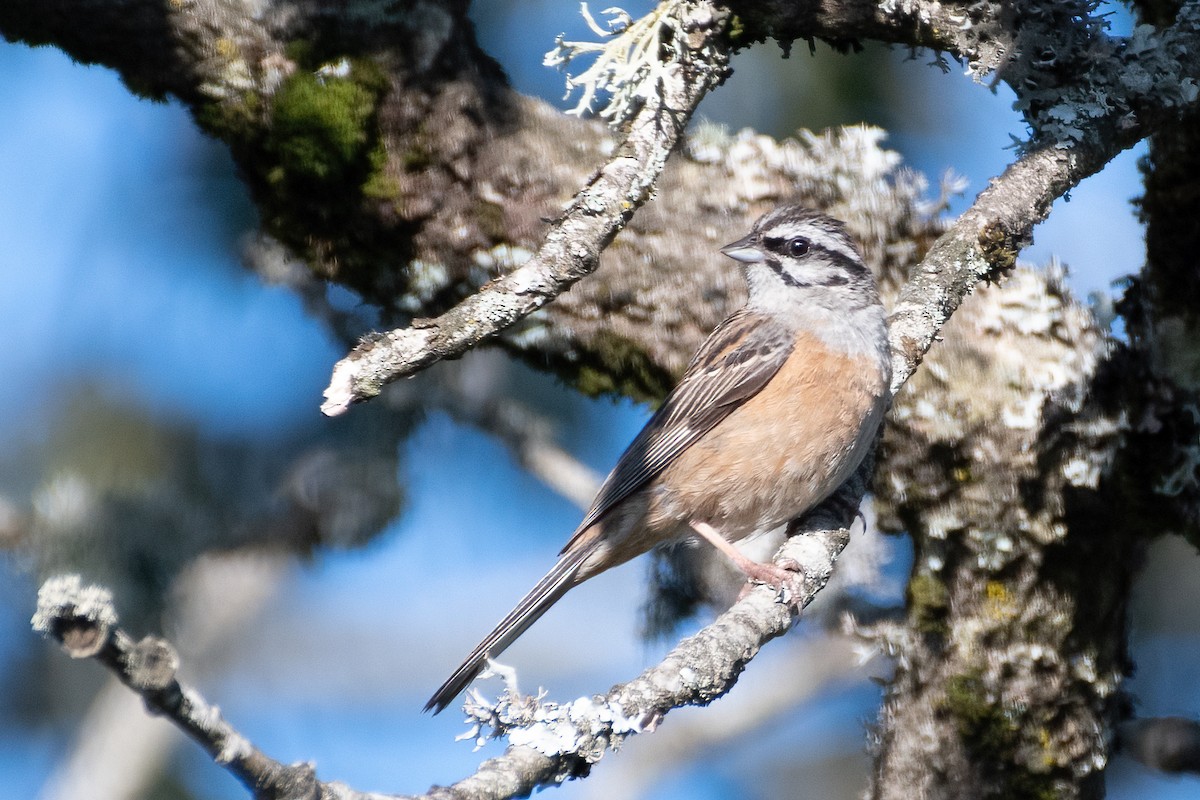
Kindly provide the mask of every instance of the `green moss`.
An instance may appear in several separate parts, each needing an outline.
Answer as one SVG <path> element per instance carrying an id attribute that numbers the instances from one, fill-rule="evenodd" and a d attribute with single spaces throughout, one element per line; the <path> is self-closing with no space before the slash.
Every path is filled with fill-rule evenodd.
<path id="1" fill-rule="evenodd" d="M 369 154 L 370 171 L 362 186 L 364 196 L 378 200 L 390 200 L 396 198 L 401 189 L 399 182 L 386 172 L 387 154 L 382 141 L 379 141 Z"/>
<path id="2" fill-rule="evenodd" d="M 607 335 L 597 343 L 589 361 L 577 365 L 577 372 L 570 380 L 578 390 L 590 396 L 609 395 L 622 395 L 638 401 L 645 401 L 657 405 L 674 384 L 675 378 L 657 365 L 646 354 L 642 346 L 623 337 Z"/>
<path id="3" fill-rule="evenodd" d="M 996 755 L 1008 754 L 1015 740 L 1016 731 L 999 706 L 988 699 L 986 686 L 983 680 L 981 671 L 976 670 L 949 678 L 947 682 L 944 707 L 954 718 L 959 732 L 974 750 Z"/>
<path id="4" fill-rule="evenodd" d="M 928 572 L 924 572 L 913 575 L 909 582 L 908 591 L 909 614 L 917 630 L 925 634 L 945 635 L 947 631 L 946 616 L 949 605 L 949 593 L 947 587 L 939 578 Z"/>
<path id="5" fill-rule="evenodd" d="M 731 14 L 729 23 L 728 34 L 730 42 L 737 43 L 745 34 L 745 26 L 743 21 L 739 15 L 735 14 Z"/>
<path id="6" fill-rule="evenodd" d="M 210 135 L 230 144 L 234 144 L 257 130 L 262 104 L 259 95 L 251 91 L 245 91 L 234 97 L 200 104 L 194 108 L 193 115 L 200 128 Z"/>
<path id="7" fill-rule="evenodd" d="M 337 78 L 325 78 L 309 72 L 296 72 L 285 81 L 275 96 L 270 148 L 277 157 L 282 174 L 308 182 L 326 183 L 343 181 L 351 174 L 364 171 L 375 138 L 374 121 L 377 93 L 357 81 Z"/>
<path id="8" fill-rule="evenodd" d="M 964 743 L 974 752 L 976 764 L 987 765 L 989 776 L 988 784 L 1001 788 L 1003 797 L 1012 800 L 1049 800 L 1059 795 L 1053 773 L 1054 760 L 1047 754 L 1036 772 L 1017 761 L 1017 751 L 1021 741 L 1020 723 L 1005 713 L 1002 705 L 989 699 L 981 670 L 973 670 L 947 679 L 942 709 L 953 717 Z M 1048 732 L 1041 728 L 1039 737 L 1046 750 L 1050 738 Z"/>
<path id="9" fill-rule="evenodd" d="M 362 287 L 359 278 L 376 274 L 379 262 L 403 260 L 404 240 L 390 238 L 391 231 L 381 231 L 363 206 L 397 195 L 398 188 L 388 175 L 388 155 L 378 129 L 378 107 L 390 85 L 388 75 L 370 60 L 335 56 L 318 64 L 316 73 L 298 62 L 296 71 L 281 82 L 273 95 L 244 97 L 240 103 L 215 104 L 195 112 L 204 129 L 228 142 L 262 212 L 263 227 L 303 256 L 319 274 Z M 290 51 L 306 58 L 304 43 L 293 43 Z"/>

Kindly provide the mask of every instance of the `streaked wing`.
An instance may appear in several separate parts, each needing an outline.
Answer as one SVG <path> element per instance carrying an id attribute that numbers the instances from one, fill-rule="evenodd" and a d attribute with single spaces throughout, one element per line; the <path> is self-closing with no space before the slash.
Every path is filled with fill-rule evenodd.
<path id="1" fill-rule="evenodd" d="M 738 405 L 761 390 L 778 371 L 793 349 L 793 339 L 788 330 L 769 318 L 743 309 L 730 317 L 713 332 L 692 360 L 679 383 L 624 453 L 601 487 L 591 508 L 564 549 L 569 549 L 581 533 L 614 506 L 664 469 L 681 453 L 728 415 Z"/>

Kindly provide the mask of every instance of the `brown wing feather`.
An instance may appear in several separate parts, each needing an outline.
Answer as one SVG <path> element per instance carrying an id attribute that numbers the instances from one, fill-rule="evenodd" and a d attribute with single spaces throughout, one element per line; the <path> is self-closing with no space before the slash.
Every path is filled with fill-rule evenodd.
<path id="1" fill-rule="evenodd" d="M 586 530 L 617 504 L 658 474 L 701 436 L 723 420 L 733 409 L 762 389 L 778 371 L 793 349 L 793 338 L 788 330 L 770 318 L 741 309 L 716 328 L 694 357 L 679 383 L 620 458 L 600 489 L 590 509 L 563 551 L 569 550 Z"/>

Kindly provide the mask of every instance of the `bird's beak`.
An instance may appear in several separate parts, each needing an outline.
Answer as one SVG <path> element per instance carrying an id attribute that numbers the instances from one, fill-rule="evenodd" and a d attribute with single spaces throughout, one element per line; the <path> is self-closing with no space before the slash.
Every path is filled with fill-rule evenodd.
<path id="1" fill-rule="evenodd" d="M 741 263 L 758 263 L 765 260 L 765 255 L 755 243 L 755 234 L 752 233 L 736 241 L 721 248 L 720 252 L 729 257 Z"/>

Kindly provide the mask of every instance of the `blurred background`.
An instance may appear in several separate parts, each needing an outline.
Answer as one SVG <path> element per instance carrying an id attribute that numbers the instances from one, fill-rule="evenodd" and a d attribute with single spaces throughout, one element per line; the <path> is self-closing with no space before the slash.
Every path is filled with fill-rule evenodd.
<path id="1" fill-rule="evenodd" d="M 344 292 L 316 290 L 297 266 L 255 237 L 256 214 L 223 146 L 201 135 L 178 104 L 139 101 L 107 70 L 76 65 L 58 51 L 0 43 L 0 372 L 0 759 L 4 797 L 243 798 L 247 792 L 165 722 L 147 717 L 131 693 L 111 687 L 99 665 L 72 662 L 28 628 L 40 575 L 67 568 L 113 587 L 125 623 L 137 634 L 163 629 L 183 651 L 183 673 L 267 754 L 283 761 L 312 761 L 321 775 L 364 790 L 417 792 L 461 779 L 498 745 L 474 753 L 454 708 L 435 718 L 418 713 L 426 698 L 477 640 L 547 568 L 581 514 L 572 499 L 609 468 L 649 414 L 631 402 L 588 401 L 495 353 L 478 353 L 413 380 L 387 405 L 356 407 L 345 419 L 325 420 L 316 410 L 348 320 L 369 327 L 373 313 Z M 866 532 L 852 542 L 841 588 L 793 634 L 768 648 L 731 694 L 708 710 L 675 712 L 657 735 L 636 739 L 597 767 L 595 778 L 557 790 L 564 797 L 754 798 L 790 794 L 852 799 L 864 789 L 869 763 L 863 751 L 888 666 L 837 632 L 837 611 L 848 603 L 883 612 L 902 602 L 907 543 Z M 705 120 L 783 137 L 798 129 L 866 122 L 889 130 L 888 144 L 935 185 L 949 169 L 967 182 L 951 211 L 961 210 L 1012 157 L 1011 143 L 1026 133 L 1005 89 L 977 85 L 957 67 L 944 74 L 925 55 L 874 47 L 850 58 L 798 44 L 787 59 L 771 44 L 737 57 L 734 77 L 700 108 Z M 665 652 L 670 642 L 645 642 L 638 636 L 647 565 L 643 559 L 577 588 L 506 654 L 527 692 L 541 685 L 563 700 L 630 678 Z M 1157 544 L 1138 590 L 1133 649 L 1139 672 L 1130 685 L 1143 713 L 1200 716 L 1200 573 L 1190 548 L 1169 539 Z M 1066 262 L 1073 290 L 1102 304 L 1114 280 L 1141 268 L 1144 238 L 1129 201 L 1139 192 L 1135 152 L 1126 153 L 1059 203 L 1024 258 L 1035 263 Z M 591 38 L 573 3 L 476 2 L 479 39 L 504 66 L 516 88 L 564 107 L 562 75 L 540 65 L 555 36 Z M 1122 758 L 1108 771 L 1110 797 L 1195 797 L 1200 779 L 1162 777 Z M 1114 5 L 1113 31 L 1127 33 L 1130 18 Z M 238 546 L 249 540 L 278 542 L 246 556 Z"/>

